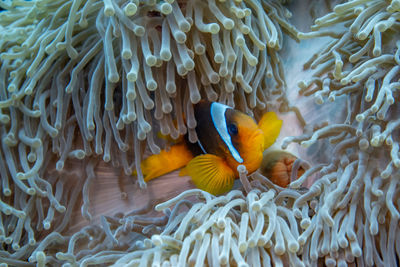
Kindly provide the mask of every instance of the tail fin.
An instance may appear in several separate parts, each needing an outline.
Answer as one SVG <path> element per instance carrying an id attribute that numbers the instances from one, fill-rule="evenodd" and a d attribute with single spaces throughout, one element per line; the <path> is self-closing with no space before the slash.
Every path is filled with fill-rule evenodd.
<path id="1" fill-rule="evenodd" d="M 163 150 L 158 154 L 151 155 L 141 162 L 141 168 L 144 178 L 146 182 L 153 179 L 183 167 L 190 161 L 193 157 L 192 153 L 188 150 L 185 144 L 181 143 L 173 146 L 167 151 Z M 133 174 L 136 175 L 135 171 Z"/>
<path id="2" fill-rule="evenodd" d="M 259 128 L 263 131 L 264 135 L 264 149 L 265 149 L 271 146 L 275 141 L 279 135 L 282 125 L 282 120 L 280 120 L 274 112 L 266 112 L 262 117 L 258 124 Z"/>

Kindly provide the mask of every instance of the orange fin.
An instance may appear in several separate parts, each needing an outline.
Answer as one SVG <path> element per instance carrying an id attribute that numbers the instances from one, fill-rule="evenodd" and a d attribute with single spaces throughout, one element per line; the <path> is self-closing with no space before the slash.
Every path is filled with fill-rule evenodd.
<path id="1" fill-rule="evenodd" d="M 224 159 L 214 155 L 210 154 L 205 154 L 196 157 L 189 162 L 183 170 L 182 169 L 180 175 L 189 175 L 192 179 L 193 183 L 199 188 L 212 194 L 216 195 L 224 193 L 230 190 L 233 186 L 235 177 L 235 173 L 227 164 Z"/>
<path id="2" fill-rule="evenodd" d="M 275 112 L 266 112 L 262 117 L 258 124 L 258 127 L 263 131 L 264 135 L 264 149 L 265 149 L 271 146 L 275 141 L 279 135 L 282 125 L 283 122 L 277 116 Z"/>
<path id="3" fill-rule="evenodd" d="M 193 157 L 192 153 L 190 152 L 184 144 L 178 144 L 170 147 L 169 151 L 163 150 L 159 154 L 155 154 L 148 157 L 141 162 L 141 167 L 145 182 L 180 168 L 184 167 Z"/>

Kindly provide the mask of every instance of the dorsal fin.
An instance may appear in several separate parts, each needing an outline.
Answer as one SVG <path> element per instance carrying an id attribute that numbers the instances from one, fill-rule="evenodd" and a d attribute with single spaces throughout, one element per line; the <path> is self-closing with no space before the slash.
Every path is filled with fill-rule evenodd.
<path id="1" fill-rule="evenodd" d="M 266 112 L 262 117 L 258 124 L 259 128 L 263 131 L 264 137 L 264 149 L 265 149 L 271 146 L 275 141 L 279 135 L 282 125 L 283 122 L 277 116 L 275 112 Z"/>

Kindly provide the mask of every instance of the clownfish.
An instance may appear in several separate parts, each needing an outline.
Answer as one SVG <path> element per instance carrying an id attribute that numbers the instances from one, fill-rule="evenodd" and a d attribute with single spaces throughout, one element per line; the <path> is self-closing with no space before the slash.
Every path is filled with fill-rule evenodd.
<path id="1" fill-rule="evenodd" d="M 233 187 L 234 180 L 240 176 L 237 170 L 238 165 L 244 164 L 249 174 L 255 171 L 261 166 L 264 150 L 274 143 L 280 132 L 282 122 L 273 111 L 265 113 L 257 125 L 254 119 L 246 114 L 221 103 L 201 101 L 194 106 L 194 114 L 197 124 L 195 129 L 198 139 L 197 143 L 191 143 L 186 136 L 179 142 L 172 146 L 167 150 L 163 150 L 158 154 L 151 155 L 141 162 L 141 169 L 146 182 L 160 176 L 181 168 L 180 176 L 189 175 L 196 187 L 215 195 L 225 193 Z"/>

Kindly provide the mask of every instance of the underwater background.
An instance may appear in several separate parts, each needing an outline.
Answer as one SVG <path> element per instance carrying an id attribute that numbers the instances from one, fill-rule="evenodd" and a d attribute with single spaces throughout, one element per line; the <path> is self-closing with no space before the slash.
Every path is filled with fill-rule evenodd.
<path id="1" fill-rule="evenodd" d="M 399 203 L 399 113 L 398 98 L 400 62 L 400 1 L 368 0 L 295 2 L 258 0 L 162 1 L 64 0 L 12 1 L 2 0 L 0 16 L 0 172 L 1 182 L 0 205 L 0 266 L 87 266 L 91 265 L 140 266 L 221 266 L 316 266 L 398 266 L 400 252 Z M 291 182 L 286 189 L 272 183 L 263 168 L 249 175 L 243 171 L 231 192 L 217 197 L 195 188 L 189 177 L 181 177 L 175 172 L 145 183 L 139 167 L 142 159 L 170 145 L 159 133 L 174 139 L 186 133 L 192 142 L 197 141 L 192 107 L 202 99 L 223 103 L 249 114 L 257 120 L 267 111 L 275 111 L 283 121 L 282 131 L 274 146 L 265 152 L 287 150 L 297 157 L 290 170 Z"/>

